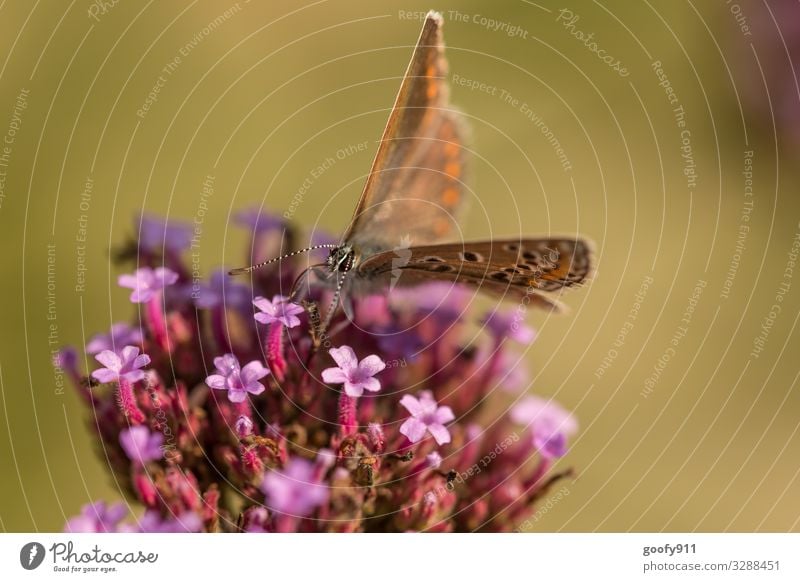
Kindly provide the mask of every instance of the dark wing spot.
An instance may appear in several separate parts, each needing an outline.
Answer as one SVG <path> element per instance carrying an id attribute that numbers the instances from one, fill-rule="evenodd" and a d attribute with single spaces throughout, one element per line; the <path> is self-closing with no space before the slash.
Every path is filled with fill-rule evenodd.
<path id="1" fill-rule="evenodd" d="M 442 263 L 446 262 L 442 258 L 434 256 L 426 256 L 419 260 L 419 262 L 434 263 Z"/>
<path id="2" fill-rule="evenodd" d="M 479 254 L 471 251 L 467 251 L 460 254 L 462 261 L 473 262 L 484 262 L 483 256 Z"/>
<path id="3" fill-rule="evenodd" d="M 503 246 L 503 247 L 505 251 L 512 252 L 518 252 L 520 249 L 520 245 L 516 243 L 508 243 Z"/>
<path id="4" fill-rule="evenodd" d="M 446 264 L 442 263 L 438 263 L 432 266 L 427 269 L 434 272 L 442 273 L 447 272 L 453 272 L 456 270 L 453 266 Z"/>

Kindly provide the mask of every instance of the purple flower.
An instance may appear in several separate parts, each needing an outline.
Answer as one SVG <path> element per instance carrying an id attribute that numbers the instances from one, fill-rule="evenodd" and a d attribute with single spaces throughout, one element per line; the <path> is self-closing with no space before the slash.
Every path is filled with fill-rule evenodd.
<path id="1" fill-rule="evenodd" d="M 251 208 L 240 211 L 234 216 L 234 222 L 238 225 L 249 228 L 252 232 L 257 233 L 279 229 L 284 227 L 286 223 L 282 217 L 274 214 L 263 212 L 257 207 L 251 207 Z"/>
<path id="2" fill-rule="evenodd" d="M 196 306 L 200 308 L 209 308 L 221 305 L 235 309 L 242 308 L 250 303 L 251 291 L 247 286 L 233 282 L 224 270 L 218 270 L 212 273 L 208 284 L 201 284 L 191 288 L 191 294 Z"/>
<path id="3" fill-rule="evenodd" d="M 117 352 L 122 346 L 132 345 L 141 345 L 143 339 L 143 335 L 141 329 L 132 327 L 126 323 L 122 322 L 113 324 L 109 333 L 105 334 L 98 334 L 93 337 L 86 346 L 86 352 L 93 355 L 106 350 Z"/>
<path id="4" fill-rule="evenodd" d="M 288 462 L 283 470 L 269 472 L 264 478 L 261 485 L 261 490 L 265 494 L 267 506 L 278 512 L 298 516 L 307 516 L 317 507 L 325 503 L 328 498 L 328 490 L 314 478 L 315 465 L 311 462 L 301 458 L 293 457 Z"/>
<path id="5" fill-rule="evenodd" d="M 171 221 L 155 216 L 142 214 L 137 225 L 139 230 L 139 247 L 147 251 L 160 253 L 164 251 L 179 252 L 191 246 L 192 226 L 183 222 Z"/>
<path id="6" fill-rule="evenodd" d="M 345 345 L 338 348 L 332 348 L 328 351 L 338 366 L 323 370 L 322 375 L 323 382 L 335 384 L 344 384 L 344 392 L 351 397 L 360 397 L 365 390 L 375 392 L 381 389 L 380 382 L 372 376 L 385 369 L 386 365 L 377 355 L 369 355 L 359 362 L 352 348 Z"/>
<path id="7" fill-rule="evenodd" d="M 169 269 L 164 267 L 155 268 L 155 270 L 148 267 L 139 268 L 134 274 L 124 274 L 119 276 L 118 281 L 119 285 L 133 290 L 130 296 L 130 301 L 134 303 L 142 303 L 148 301 L 166 287 L 175 283 L 178 278 L 178 274 Z"/>
<path id="8" fill-rule="evenodd" d="M 136 425 L 124 430 L 120 434 L 119 441 L 124 451 L 130 460 L 138 464 L 144 464 L 150 461 L 159 460 L 163 455 L 161 447 L 163 440 L 163 436 L 160 432 L 152 433 L 146 426 L 140 425 Z"/>
<path id="9" fill-rule="evenodd" d="M 255 360 L 241 367 L 237 358 L 230 353 L 214 359 L 214 363 L 218 373 L 207 377 L 205 382 L 209 387 L 228 391 L 228 397 L 231 402 L 244 402 L 248 393 L 255 395 L 262 393 L 265 389 L 264 385 L 257 381 L 271 373 L 261 362 Z"/>
<path id="10" fill-rule="evenodd" d="M 523 424 L 531 427 L 533 444 L 543 457 L 550 459 L 561 457 L 566 453 L 567 437 L 573 434 L 577 431 L 578 426 L 574 416 L 552 400 L 547 400 L 534 396 L 527 396 L 521 400 L 510 410 L 510 416 L 513 421 L 519 424 Z"/>
<path id="11" fill-rule="evenodd" d="M 298 315 L 304 312 L 303 307 L 294 303 L 289 302 L 287 297 L 279 295 L 275 295 L 271 301 L 263 297 L 257 297 L 253 300 L 253 304 L 262 312 L 254 315 L 255 320 L 264 324 L 269 324 L 277 322 L 288 328 L 294 327 L 300 324 L 300 320 Z"/>
<path id="12" fill-rule="evenodd" d="M 127 507 L 123 503 L 118 503 L 108 506 L 102 501 L 92 503 L 82 506 L 81 514 L 70 519 L 65 526 L 64 531 L 70 533 L 112 533 L 121 531 L 120 522 L 128 513 Z"/>
<path id="13" fill-rule="evenodd" d="M 144 372 L 140 369 L 150 363 L 150 357 L 145 354 L 139 355 L 139 348 L 135 346 L 125 346 L 119 354 L 109 350 L 104 350 L 95 356 L 96 360 L 105 366 L 92 372 L 92 377 L 102 383 L 117 382 L 121 379 L 127 380 L 129 382 L 135 382 L 144 378 Z"/>
<path id="14" fill-rule="evenodd" d="M 78 357 L 77 351 L 71 347 L 66 347 L 61 349 L 53 356 L 52 361 L 54 367 L 62 368 L 60 369 L 72 373 L 77 373 Z"/>
<path id="15" fill-rule="evenodd" d="M 128 528 L 132 531 L 136 531 L 146 533 L 190 533 L 199 532 L 202 527 L 202 520 L 199 515 L 191 511 L 187 511 L 179 515 L 167 518 L 162 517 L 158 511 L 152 510 L 147 510 L 140 520 L 137 527 Z"/>
<path id="16" fill-rule="evenodd" d="M 419 442 L 424 436 L 426 431 L 430 433 L 439 445 L 449 443 L 451 439 L 450 431 L 443 425 L 455 419 L 454 414 L 449 406 L 438 406 L 430 391 L 421 391 L 418 399 L 410 395 L 406 395 L 401 398 L 400 403 L 412 415 L 400 426 L 400 432 L 404 435 L 413 443 Z"/>
<path id="17" fill-rule="evenodd" d="M 536 339 L 536 332 L 524 323 L 518 312 L 511 311 L 503 313 L 495 310 L 485 316 L 480 322 L 487 327 L 498 340 L 502 339 L 507 336 L 511 339 L 524 344 L 530 344 Z"/>

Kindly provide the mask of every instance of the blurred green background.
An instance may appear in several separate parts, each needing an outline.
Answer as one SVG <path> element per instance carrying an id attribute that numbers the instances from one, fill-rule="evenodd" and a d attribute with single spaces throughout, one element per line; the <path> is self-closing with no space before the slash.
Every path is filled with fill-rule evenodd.
<path id="1" fill-rule="evenodd" d="M 52 348 L 78 344 L 131 314 L 126 292 L 118 288 L 108 249 L 133 234 L 133 217 L 143 210 L 189 221 L 198 216 L 203 180 L 213 175 L 215 192 L 204 218 L 200 259 L 203 269 L 242 264 L 247 236 L 232 226 L 232 212 L 253 204 L 284 211 L 310 171 L 341 148 L 368 142 L 368 148 L 338 161 L 314 181 L 294 218 L 305 227 L 341 231 L 352 211 L 421 24 L 415 14 L 434 7 L 444 13 L 451 74 L 486 86 L 453 85 L 452 100 L 472 121 L 474 199 L 464 235 L 469 238 L 555 232 L 581 232 L 597 241 L 598 274 L 589 286 L 565 298 L 573 310 L 567 317 L 530 316 L 541 335 L 527 353 L 537 391 L 576 411 L 582 427 L 562 464 L 576 468 L 577 480 L 565 484 L 568 493 L 539 515 L 534 529 L 544 531 L 800 530 L 798 340 L 800 281 L 789 254 L 798 232 L 798 97 L 787 55 L 799 32 L 782 40 L 765 5 L 758 2 L 453 2 L 336 1 L 300 2 L 72 2 L 6 0 L 0 5 L 0 132 L 11 138 L 0 178 L 0 246 L 3 250 L 0 355 L 0 467 L 0 530 L 57 530 L 89 500 L 120 498 L 91 444 L 85 409 L 69 385 L 59 388 L 50 363 Z M 627 76 L 607 65 L 576 34 L 579 30 L 626 68 Z M 752 152 L 751 192 L 746 190 L 746 152 Z M 76 289 L 85 252 L 85 289 Z M 679 127 L 674 108 L 683 107 L 685 127 Z M 142 110 L 155 86 L 160 90 L 147 111 Z M 553 138 L 565 152 L 559 160 Z"/>

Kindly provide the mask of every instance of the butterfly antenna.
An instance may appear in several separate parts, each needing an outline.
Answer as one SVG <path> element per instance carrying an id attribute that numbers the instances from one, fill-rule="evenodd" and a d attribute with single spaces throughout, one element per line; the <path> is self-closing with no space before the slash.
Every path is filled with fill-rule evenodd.
<path id="1" fill-rule="evenodd" d="M 291 252 L 279 257 L 273 258 L 251 266 L 233 269 L 228 272 L 229 275 L 236 275 L 245 274 L 261 268 L 272 263 L 286 259 L 296 255 L 320 249 L 329 248 L 335 248 L 339 245 L 331 244 L 321 244 L 319 245 L 315 245 L 299 250 Z"/>

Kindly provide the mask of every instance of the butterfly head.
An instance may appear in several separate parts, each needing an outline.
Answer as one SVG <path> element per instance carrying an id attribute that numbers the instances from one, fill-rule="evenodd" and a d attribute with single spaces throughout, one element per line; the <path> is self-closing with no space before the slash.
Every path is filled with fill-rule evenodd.
<path id="1" fill-rule="evenodd" d="M 326 265 L 331 273 L 345 273 L 351 270 L 354 264 L 355 258 L 355 254 L 352 245 L 346 243 L 331 249 L 331 250 L 326 261 Z"/>

